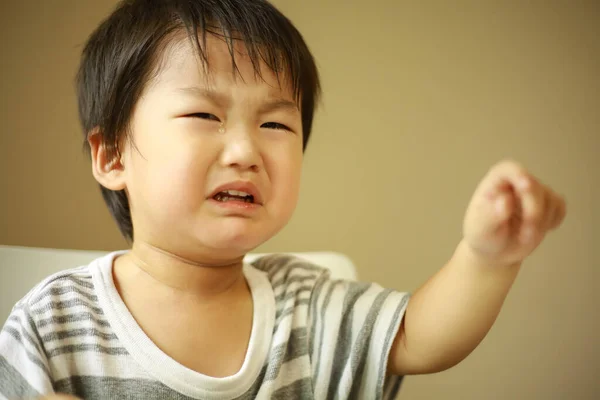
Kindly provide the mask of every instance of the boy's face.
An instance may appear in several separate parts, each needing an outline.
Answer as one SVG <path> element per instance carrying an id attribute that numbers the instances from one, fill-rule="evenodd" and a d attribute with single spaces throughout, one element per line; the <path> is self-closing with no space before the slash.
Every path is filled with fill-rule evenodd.
<path id="1" fill-rule="evenodd" d="M 123 179 L 129 198 L 133 221 L 135 242 L 143 242 L 184 257 L 206 256 L 215 260 L 241 256 L 270 238 L 288 222 L 297 203 L 301 173 L 302 155 L 302 128 L 301 115 L 291 90 L 278 82 L 277 78 L 264 64 L 262 69 L 263 79 L 256 77 L 250 60 L 244 54 L 243 46 L 236 47 L 236 61 L 240 75 L 234 76 L 230 52 L 222 40 L 209 34 L 206 45 L 210 71 L 208 77 L 203 73 L 194 49 L 187 39 L 178 42 L 167 50 L 158 75 L 146 87 L 135 109 L 131 124 L 133 143 L 122 146 Z M 228 189 L 254 194 L 253 204 L 233 199 L 217 192 Z"/>

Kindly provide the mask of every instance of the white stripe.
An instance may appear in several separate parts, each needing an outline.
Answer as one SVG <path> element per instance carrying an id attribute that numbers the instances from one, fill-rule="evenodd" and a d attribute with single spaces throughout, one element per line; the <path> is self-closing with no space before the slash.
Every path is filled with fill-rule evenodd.
<path id="1" fill-rule="evenodd" d="M 354 316 L 352 323 L 352 343 L 355 342 L 361 329 L 372 306 L 377 297 L 384 290 L 379 285 L 372 284 L 359 298 L 356 302 L 353 308 Z"/>
<path id="2" fill-rule="evenodd" d="M 302 286 L 314 286 L 315 279 L 319 276 L 312 271 L 294 270 L 289 274 L 288 278 L 300 278 L 299 280 L 295 280 L 289 284 L 286 282 L 281 282 L 275 287 L 274 292 L 275 297 L 281 295 L 284 291 L 288 293 L 294 291 L 297 287 Z"/>
<path id="3" fill-rule="evenodd" d="M 325 314 L 321 324 L 324 324 L 323 342 L 319 344 L 322 348 L 319 359 L 314 362 L 320 362 L 319 372 L 314 383 L 315 389 L 315 398 L 326 398 L 333 364 L 334 352 L 338 340 L 340 324 L 342 320 L 342 306 L 346 290 L 339 290 L 340 285 L 330 281 L 321 293 L 321 298 L 325 299 L 329 288 L 332 284 L 336 285 L 331 295 L 329 303 L 325 310 Z M 320 335 L 320 331 L 316 331 L 318 339 Z M 323 301 L 320 301 L 321 307 L 322 310 Z"/>
<path id="4" fill-rule="evenodd" d="M 57 323 L 53 321 L 48 322 L 47 324 L 38 330 L 41 337 L 51 333 L 59 331 L 76 329 L 85 328 L 95 328 L 102 332 L 109 333 L 113 333 L 109 326 L 101 325 L 96 321 L 107 321 L 103 318 L 99 318 L 95 316 L 91 313 L 96 320 L 94 321 L 87 319 L 83 319 L 76 321 L 67 322 L 63 323 Z M 62 315 L 55 315 L 55 317 L 65 317 L 69 315 L 76 315 L 69 313 Z M 88 311 L 81 311 L 75 314 L 80 314 Z M 50 318 L 44 318 L 45 321 Z"/>
<path id="5" fill-rule="evenodd" d="M 46 373 L 30 360 L 25 352 L 25 348 L 10 335 L 3 331 L 0 335 L 0 341 L 3 351 L 2 355 L 12 367 L 14 367 L 35 390 L 41 393 L 52 392 L 52 385 L 46 376 Z M 38 351 L 29 351 L 44 363 L 44 359 L 40 357 Z"/>
<path id="6" fill-rule="evenodd" d="M 284 299 L 286 295 L 293 293 L 296 295 L 289 297 L 285 302 L 285 303 L 280 300 L 278 301 L 277 308 L 280 308 L 292 304 L 297 300 L 310 298 L 311 294 L 312 287 L 315 284 L 312 282 L 294 282 L 287 286 L 286 289 L 285 294 L 280 292 L 279 296 L 283 296 Z M 296 292 L 299 287 L 302 286 L 311 287 L 311 289 L 307 290 L 303 290 L 299 292 Z M 277 297 L 278 295 L 274 296 Z"/>
<path id="7" fill-rule="evenodd" d="M 306 378 L 310 378 L 310 368 L 307 367 L 310 365 L 310 359 L 308 354 L 285 363 L 281 367 L 278 377 L 274 380 L 263 383 L 260 388 L 255 398 L 260 399 L 267 399 L 271 397 L 275 391 L 282 387 L 287 386 L 296 381 Z"/>
<path id="8" fill-rule="evenodd" d="M 41 345 L 36 338 L 36 334 L 31 331 L 29 324 L 27 320 L 27 314 L 25 314 L 24 310 L 19 310 L 14 312 L 10 315 L 19 317 L 19 322 L 12 320 L 6 324 L 6 327 L 12 328 L 18 332 L 21 338 L 22 345 L 24 349 L 32 353 L 37 354 L 40 352 L 35 345 L 24 335 L 26 334 L 32 339 L 33 339 L 38 346 Z M 12 340 L 18 343 L 8 332 L 1 332 L 0 337 L 4 335 L 8 336 Z"/>
<path id="9" fill-rule="evenodd" d="M 39 294 L 50 286 L 56 281 L 62 277 L 71 275 L 76 274 L 91 275 L 88 266 L 82 266 L 71 269 L 63 271 L 58 272 L 49 276 L 32 289 L 22 300 L 30 303 L 31 300 L 35 300 Z"/>
<path id="10" fill-rule="evenodd" d="M 384 357 L 389 355 L 383 353 L 383 346 L 388 330 L 393 329 L 396 334 L 403 318 L 406 307 L 400 312 L 400 317 L 394 326 L 392 326 L 392 319 L 397 308 L 407 294 L 406 293 L 392 292 L 383 304 L 378 317 L 373 328 L 373 332 L 369 346 L 367 358 L 362 381 L 360 387 L 360 393 L 359 398 L 367 398 L 375 393 L 377 388 L 377 381 L 381 367 L 384 362 Z M 394 334 L 390 340 L 390 348 L 396 335 Z"/>
<path id="11" fill-rule="evenodd" d="M 284 302 L 280 301 L 277 305 L 277 312 L 281 312 L 282 310 L 289 309 L 293 307 L 298 307 L 303 305 L 296 305 L 297 302 L 301 300 L 309 300 L 311 294 L 308 290 L 306 293 L 302 293 L 301 295 L 297 296 L 292 296 Z"/>
<path id="12" fill-rule="evenodd" d="M 309 277 L 316 277 L 320 276 L 322 272 L 322 268 L 315 266 L 309 262 L 295 258 L 293 258 L 278 268 L 277 271 L 273 274 L 270 280 L 273 283 L 281 282 L 280 281 L 286 273 L 290 277 L 294 276 Z"/>
<path id="13" fill-rule="evenodd" d="M 311 315 L 311 318 L 307 327 L 309 329 L 308 333 L 310 337 L 314 329 L 313 346 L 313 354 L 310 355 L 313 361 L 313 368 L 315 367 L 318 361 L 319 352 L 320 344 L 320 333 L 323 322 L 320 317 L 320 311 L 324 302 L 325 295 L 331 282 L 327 281 L 321 286 L 320 291 L 318 297 L 316 295 L 309 306 L 309 311 L 312 312 L 314 308 L 315 315 Z"/>
<path id="14" fill-rule="evenodd" d="M 111 348 L 117 347 L 122 348 L 122 344 L 116 339 L 108 340 L 103 338 L 99 336 L 88 336 L 80 336 L 66 337 L 58 340 L 46 341 L 45 344 L 47 354 L 58 348 L 66 346 L 85 344 L 96 344 L 104 347 Z M 81 329 L 82 327 L 76 328 Z M 86 329 L 91 329 L 89 328 L 83 328 Z"/>
<path id="15" fill-rule="evenodd" d="M 61 316 L 85 312 L 90 312 L 95 318 L 104 319 L 104 315 L 98 313 L 95 309 L 100 309 L 98 304 L 84 297 L 77 293 L 69 293 L 69 296 L 52 297 L 48 297 L 47 300 L 40 304 L 37 304 L 35 308 L 31 310 L 31 314 L 34 315 L 36 320 L 42 320 L 56 316 Z M 52 308 L 50 303 L 56 303 L 69 301 L 78 299 L 82 303 L 62 308 Z"/>
<path id="16" fill-rule="evenodd" d="M 54 332 L 65 330 L 69 330 L 83 328 L 95 328 L 103 332 L 108 333 L 112 333 L 110 326 L 100 324 L 96 321 L 106 322 L 106 319 L 104 318 L 97 317 L 91 313 L 93 318 L 95 318 L 95 320 L 84 319 L 77 321 L 66 322 L 62 323 L 58 323 L 51 321 L 45 325 L 45 326 L 37 330 L 42 337 L 47 334 Z M 64 315 L 55 315 L 55 317 L 66 317 L 69 315 L 78 315 L 89 311 L 81 311 L 72 314 L 68 313 Z M 44 321 L 52 317 L 45 317 Z"/>
<path id="17" fill-rule="evenodd" d="M 371 285 L 357 300 L 353 308 L 354 317 L 352 322 L 351 331 L 351 351 L 349 355 L 352 358 L 352 352 L 356 350 L 357 343 L 356 341 L 362 328 L 363 328 L 366 318 L 373 304 L 377 297 L 383 290 L 382 288 L 376 285 Z M 353 385 L 352 366 L 351 359 L 348 359 L 341 377 L 337 393 L 340 398 L 347 398 L 349 395 Z M 384 341 L 380 341 L 380 346 Z"/>
<path id="18" fill-rule="evenodd" d="M 287 272 L 288 272 L 290 263 L 294 262 L 292 261 L 294 260 L 288 260 L 287 262 L 277 268 L 277 272 L 276 270 L 271 276 L 270 281 L 271 283 L 280 281 Z"/>
<path id="19" fill-rule="evenodd" d="M 56 381 L 67 378 L 71 376 L 86 376 L 113 377 L 121 379 L 154 379 L 136 362 L 129 356 L 115 356 L 102 353 L 85 352 L 63 354 L 51 359 L 50 366 L 53 379 Z"/>
<path id="20" fill-rule="evenodd" d="M 294 308 L 294 313 L 290 314 L 281 320 L 275 333 L 273 336 L 272 341 L 271 348 L 272 348 L 287 342 L 289 339 L 291 330 L 298 328 L 306 327 L 305 323 L 307 319 L 308 311 L 308 305 L 301 305 Z"/>

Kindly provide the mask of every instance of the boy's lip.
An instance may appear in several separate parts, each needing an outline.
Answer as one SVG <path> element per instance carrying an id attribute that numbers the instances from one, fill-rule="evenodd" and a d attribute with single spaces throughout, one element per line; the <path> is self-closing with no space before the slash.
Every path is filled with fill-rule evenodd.
<path id="1" fill-rule="evenodd" d="M 228 190 L 234 190 L 244 192 L 249 194 L 253 196 L 254 204 L 261 205 L 263 204 L 263 200 L 259 190 L 257 188 L 252 182 L 248 181 L 234 181 L 222 185 L 216 188 L 209 196 L 210 199 L 214 198 L 214 196 L 220 192 Z"/>

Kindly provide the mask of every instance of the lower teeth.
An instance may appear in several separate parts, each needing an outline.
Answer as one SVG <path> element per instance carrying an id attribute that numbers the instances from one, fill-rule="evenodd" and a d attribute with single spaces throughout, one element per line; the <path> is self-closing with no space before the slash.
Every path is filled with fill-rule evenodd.
<path id="1" fill-rule="evenodd" d="M 219 196 L 215 197 L 216 200 L 221 202 L 232 201 L 240 201 L 248 203 L 252 203 L 252 200 L 249 198 L 240 198 L 224 196 Z"/>

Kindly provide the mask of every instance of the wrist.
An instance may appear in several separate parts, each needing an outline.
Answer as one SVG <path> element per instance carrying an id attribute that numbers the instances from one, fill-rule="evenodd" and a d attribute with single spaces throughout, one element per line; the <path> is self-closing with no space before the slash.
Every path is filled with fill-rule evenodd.
<path id="1" fill-rule="evenodd" d="M 474 249 L 470 245 L 464 238 L 458 246 L 453 257 L 459 259 L 461 264 L 473 269 L 504 271 L 518 270 L 522 263 L 521 261 L 515 262 L 507 262 L 489 257 Z"/>

